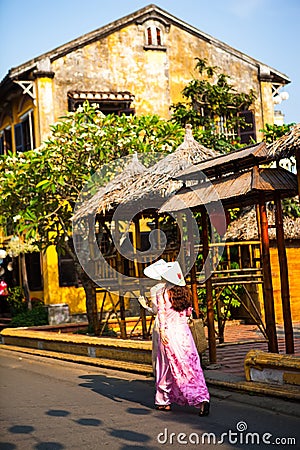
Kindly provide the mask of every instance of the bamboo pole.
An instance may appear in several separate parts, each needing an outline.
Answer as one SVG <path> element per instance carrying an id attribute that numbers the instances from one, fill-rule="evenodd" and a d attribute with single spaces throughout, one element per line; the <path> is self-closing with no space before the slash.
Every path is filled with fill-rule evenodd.
<path id="1" fill-rule="evenodd" d="M 205 272 L 206 282 L 205 280 L 206 288 L 207 310 L 208 339 L 209 345 L 209 359 L 211 364 L 216 363 L 217 359 L 216 354 L 216 342 L 214 320 L 213 292 L 212 291 L 212 281 L 211 277 L 210 270 L 207 264 L 205 266 Z M 203 258 L 204 264 L 209 255 L 209 247 L 208 232 L 207 213 L 204 207 L 201 211 L 202 227 L 203 251 Z"/>
<path id="2" fill-rule="evenodd" d="M 136 246 L 136 250 L 141 250 L 141 242 L 140 223 L 139 218 L 135 218 L 134 220 L 135 238 Z M 140 307 L 140 314 L 142 325 L 142 334 L 144 339 L 148 338 L 146 315 L 145 309 L 141 306 Z M 136 261 L 135 262 L 136 277 L 140 280 L 140 279 L 142 275 L 142 267 L 140 262 Z M 144 295 L 144 292 L 140 283 L 140 295 Z"/>
<path id="3" fill-rule="evenodd" d="M 272 279 L 269 247 L 268 224 L 265 201 L 265 195 L 261 194 L 259 198 L 259 218 L 261 229 L 262 262 L 263 278 L 264 276 L 263 288 L 264 304 L 265 314 L 266 330 L 268 337 L 268 350 L 274 353 L 278 353 L 278 344 L 277 340 L 276 327 L 274 303 Z"/>
<path id="4" fill-rule="evenodd" d="M 192 212 L 188 211 L 187 214 L 187 224 L 188 238 L 190 246 L 190 263 L 193 262 L 193 263 L 190 270 L 191 282 L 191 286 L 193 306 L 194 311 L 198 319 L 200 315 L 199 306 L 197 287 L 196 265 L 195 258 L 194 239 L 192 222 L 191 217 Z"/>
<path id="5" fill-rule="evenodd" d="M 116 258 L 118 277 L 119 292 L 120 312 L 120 335 L 122 339 L 126 339 L 127 337 L 126 327 L 125 310 L 125 304 L 122 285 L 123 262 L 122 259 L 120 252 L 117 249 L 116 254 Z M 120 242 L 120 238 L 119 221 L 115 221 L 115 230 L 116 238 L 117 242 Z"/>
<path id="6" fill-rule="evenodd" d="M 276 228 L 277 246 L 280 271 L 281 295 L 283 316 L 284 322 L 285 342 L 286 354 L 293 354 L 294 351 L 293 329 L 290 302 L 290 292 L 289 288 L 288 267 L 284 235 L 283 222 L 281 201 L 279 193 L 275 197 L 275 212 Z"/>

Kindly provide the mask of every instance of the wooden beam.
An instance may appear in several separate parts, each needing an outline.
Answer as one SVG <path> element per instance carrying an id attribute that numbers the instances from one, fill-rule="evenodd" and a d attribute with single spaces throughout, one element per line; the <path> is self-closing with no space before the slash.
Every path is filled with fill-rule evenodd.
<path id="1" fill-rule="evenodd" d="M 281 294 L 284 325 L 285 339 L 285 346 L 287 354 L 293 354 L 294 351 L 293 329 L 290 302 L 290 292 L 289 288 L 288 267 L 284 235 L 283 221 L 281 201 L 279 193 L 275 197 L 275 212 L 276 228 L 277 246 L 280 271 Z"/>
<path id="2" fill-rule="evenodd" d="M 140 223 L 139 216 L 134 218 L 135 239 L 136 245 L 136 251 L 141 250 L 141 242 Z M 145 309 L 141 306 L 140 307 L 140 315 L 142 323 L 142 334 L 144 339 L 147 339 L 149 337 L 148 334 L 147 326 L 146 315 Z M 141 279 L 142 275 L 142 264 L 136 260 L 135 259 L 135 264 L 136 278 Z M 140 284 L 140 294 L 144 296 L 144 292 L 142 289 Z"/>
<path id="3" fill-rule="evenodd" d="M 206 263 L 205 267 L 206 287 L 207 311 L 208 339 L 209 347 L 209 359 L 211 364 L 216 363 L 217 359 L 216 352 L 216 341 L 214 321 L 214 307 L 213 302 L 212 281 L 209 267 Z M 204 207 L 201 212 L 202 226 L 203 252 L 203 260 L 204 264 L 209 255 L 209 247 L 208 230 L 207 213 Z"/>
<path id="4" fill-rule="evenodd" d="M 262 193 L 259 198 L 259 218 L 261 230 L 261 236 L 262 252 L 261 256 L 262 260 L 262 267 L 264 279 L 263 286 L 264 307 L 265 313 L 266 331 L 268 338 L 268 350 L 274 353 L 278 353 L 278 344 L 276 331 L 276 327 L 274 303 L 273 289 L 269 247 L 268 224 L 265 200 L 265 195 Z"/>
<path id="5" fill-rule="evenodd" d="M 196 258 L 194 245 L 195 245 L 194 239 L 193 228 L 192 212 L 187 210 L 187 229 L 188 239 L 190 246 L 190 262 L 189 266 L 191 267 L 190 271 L 191 283 L 192 298 L 193 304 L 193 309 L 198 319 L 200 315 L 199 304 L 197 288 L 196 264 L 195 260 Z"/>
<path id="6" fill-rule="evenodd" d="M 122 282 L 122 274 L 124 273 L 124 269 L 123 262 L 121 255 L 118 250 L 117 248 L 116 251 L 116 260 L 118 276 L 119 297 L 120 309 L 120 335 L 122 339 L 126 339 L 127 337 L 126 325 L 125 314 L 125 302 L 123 293 Z M 120 243 L 120 236 L 119 221 L 115 221 L 115 233 L 117 242 Z"/>

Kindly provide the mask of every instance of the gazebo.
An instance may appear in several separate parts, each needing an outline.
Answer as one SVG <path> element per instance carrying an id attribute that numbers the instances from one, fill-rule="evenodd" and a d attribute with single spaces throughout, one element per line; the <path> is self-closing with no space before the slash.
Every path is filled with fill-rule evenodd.
<path id="1" fill-rule="evenodd" d="M 267 146 L 263 143 L 255 145 L 207 160 L 176 175 L 187 183 L 191 182 L 198 184 L 183 188 L 172 198 L 166 202 L 159 211 L 163 213 L 179 210 L 183 204 L 194 210 L 200 209 L 204 217 L 203 224 L 203 237 L 205 241 L 203 245 L 207 254 L 208 240 L 205 206 L 215 201 L 216 197 L 221 199 L 224 207 L 229 208 L 240 206 L 257 205 L 257 219 L 259 226 L 261 242 L 263 281 L 263 288 L 265 311 L 266 330 L 268 341 L 269 351 L 278 352 L 278 348 L 274 312 L 272 277 L 270 267 L 268 225 L 266 210 L 266 201 L 274 200 L 276 207 L 276 229 L 280 267 L 282 298 L 287 353 L 294 353 L 293 338 L 293 332 L 290 309 L 288 277 L 281 205 L 281 198 L 295 196 L 297 192 L 297 176 L 280 167 L 272 168 L 267 167 L 274 161 L 278 162 L 283 158 L 292 154 L 299 155 L 300 141 L 300 128 L 298 124 L 286 135 L 273 144 Z M 214 322 L 212 311 L 212 300 L 211 277 L 206 282 L 208 308 L 208 325 L 211 363 L 216 361 Z"/>
<path id="2" fill-rule="evenodd" d="M 94 265 L 90 272 L 97 284 L 108 288 L 113 285 L 115 290 L 119 290 L 119 296 L 121 323 L 121 336 L 126 338 L 124 298 L 125 288 L 122 276 L 124 269 L 124 259 L 121 252 L 122 241 L 127 233 L 120 234 L 117 223 L 127 223 L 127 232 L 130 223 L 134 222 L 135 239 L 136 247 L 131 249 L 135 268 L 135 277 L 129 277 L 126 281 L 126 292 L 133 292 L 137 287 L 142 294 L 145 288 L 149 284 L 149 280 L 143 278 L 141 260 L 137 249 L 140 239 L 140 232 L 139 221 L 142 216 L 152 215 L 158 228 L 158 217 L 157 212 L 164 202 L 183 186 L 183 181 L 175 179 L 177 173 L 209 158 L 217 157 L 219 153 L 200 145 L 193 137 L 191 126 L 187 125 L 183 143 L 173 152 L 166 156 L 157 154 L 156 158 L 157 162 L 146 168 L 136 161 L 137 156 L 131 162 L 121 173 L 106 185 L 100 186 L 95 194 L 89 199 L 82 202 L 76 210 L 73 217 L 73 228 L 80 236 L 84 232 L 86 245 L 82 245 L 82 239 L 77 251 L 86 266 Z M 99 251 L 96 247 L 95 234 L 95 222 L 102 223 L 106 221 L 115 221 L 115 252 L 109 263 L 113 270 L 102 270 L 108 267 L 107 258 L 99 258 Z M 147 253 L 142 261 L 149 262 L 156 258 L 156 254 Z M 144 338 L 147 334 L 144 313 L 141 309 Z M 195 306 L 199 305 L 195 296 Z M 117 312 L 115 307 L 113 312 Z"/>

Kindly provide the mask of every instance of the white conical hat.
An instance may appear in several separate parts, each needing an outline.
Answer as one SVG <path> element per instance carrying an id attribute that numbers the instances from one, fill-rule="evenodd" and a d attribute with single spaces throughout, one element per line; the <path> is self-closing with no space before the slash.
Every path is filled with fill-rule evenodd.
<path id="1" fill-rule="evenodd" d="M 176 260 L 175 262 L 171 262 L 167 263 L 167 267 L 162 267 L 160 273 L 161 274 L 161 278 L 171 283 L 172 284 L 180 286 L 185 286 L 186 284 L 181 268 L 178 262 Z"/>
<path id="2" fill-rule="evenodd" d="M 150 265 L 144 269 L 144 274 L 149 278 L 156 280 L 160 280 L 162 279 L 161 274 L 162 270 L 167 266 L 166 260 L 165 262 L 163 259 L 161 259 L 156 262 Z"/>

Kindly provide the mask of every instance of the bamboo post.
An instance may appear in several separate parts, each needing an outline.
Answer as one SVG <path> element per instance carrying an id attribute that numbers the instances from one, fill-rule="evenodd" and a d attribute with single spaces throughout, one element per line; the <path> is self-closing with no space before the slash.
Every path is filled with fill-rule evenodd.
<path id="1" fill-rule="evenodd" d="M 197 287 L 196 264 L 196 262 L 194 262 L 190 270 L 191 282 L 191 287 L 193 303 L 193 309 L 198 319 L 200 314 L 199 307 L 198 296 Z M 190 245 L 190 262 L 195 261 L 194 239 L 192 223 L 191 216 L 192 213 L 189 211 L 187 213 L 187 225 L 188 237 Z"/>
<path id="2" fill-rule="evenodd" d="M 213 299 L 212 284 L 211 275 L 209 272 L 209 267 L 205 266 L 206 287 L 207 309 L 208 338 L 209 346 L 209 358 L 211 364 L 216 363 L 217 359 L 216 354 L 216 342 L 214 322 L 214 312 Z M 204 264 L 209 255 L 209 247 L 208 232 L 207 213 L 204 207 L 201 212 L 202 226 L 203 252 L 203 258 Z"/>
<path id="3" fill-rule="evenodd" d="M 280 196 L 278 193 L 275 197 L 275 209 L 276 231 L 277 243 L 278 255 L 280 270 L 281 295 L 282 301 L 282 307 L 284 323 L 285 341 L 286 354 L 293 354 L 294 351 L 293 329 L 290 302 L 290 292 L 289 288 L 288 267 L 286 251 L 285 245 L 283 224 L 282 209 Z"/>
<path id="4" fill-rule="evenodd" d="M 272 279 L 269 247 L 268 224 L 265 201 L 265 195 L 261 193 L 259 200 L 259 218 L 261 230 L 262 261 L 263 279 L 264 277 L 263 288 L 264 304 L 265 314 L 266 330 L 268 338 L 268 350 L 274 353 L 278 353 L 278 344 L 277 340 L 276 327 L 274 303 Z"/>
<path id="5" fill-rule="evenodd" d="M 141 238 L 139 222 L 139 218 L 135 218 L 134 220 L 135 238 L 136 246 L 136 250 L 140 250 L 141 248 Z M 144 339 L 148 338 L 147 324 L 146 319 L 146 314 L 145 310 L 141 305 L 140 308 L 140 314 L 142 325 L 142 334 Z M 135 264 L 136 276 L 139 280 L 141 278 L 142 270 L 141 263 L 135 260 Z M 144 296 L 144 293 L 140 286 L 140 294 Z"/>
<path id="6" fill-rule="evenodd" d="M 116 254 L 116 258 L 118 277 L 119 291 L 120 313 L 120 334 L 122 339 L 126 339 L 127 337 L 126 327 L 125 310 L 125 304 L 123 292 L 122 288 L 122 284 L 121 279 L 122 281 L 123 265 L 122 258 L 120 253 L 117 249 Z M 117 242 L 120 242 L 120 236 L 119 223 L 120 222 L 116 221 L 115 226 L 115 230 L 116 238 Z"/>
<path id="7" fill-rule="evenodd" d="M 184 274 L 186 272 L 185 261 L 184 259 L 185 255 L 184 243 L 183 236 L 183 213 L 179 211 L 178 213 L 177 211 L 177 227 L 178 225 L 177 233 L 178 237 L 177 239 L 180 244 L 179 261 L 181 267 Z"/>

